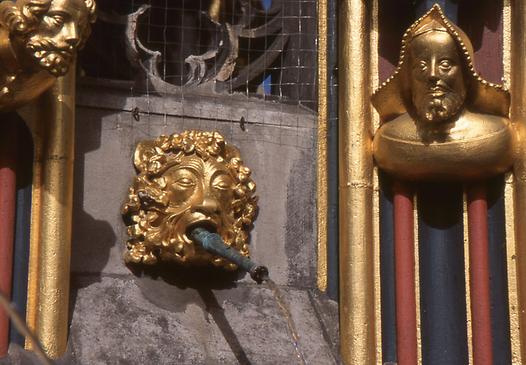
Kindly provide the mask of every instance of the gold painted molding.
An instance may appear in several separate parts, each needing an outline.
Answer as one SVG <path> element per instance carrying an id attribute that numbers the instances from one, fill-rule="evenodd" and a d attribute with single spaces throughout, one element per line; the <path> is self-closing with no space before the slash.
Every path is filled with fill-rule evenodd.
<path id="1" fill-rule="evenodd" d="M 317 246 L 317 286 L 320 291 L 326 291 L 328 282 L 327 252 L 328 246 L 328 158 L 327 154 L 328 108 L 327 92 L 328 88 L 327 67 L 327 49 L 328 45 L 327 36 L 328 7 L 327 0 L 318 0 L 318 117 L 317 152 Z"/>
<path id="2" fill-rule="evenodd" d="M 380 191 L 379 172 L 377 166 L 373 170 L 373 216 L 372 220 L 373 228 L 373 245 L 374 257 L 377 258 L 374 262 L 374 285 L 375 307 L 375 318 L 376 364 L 382 365 L 382 337 L 381 314 L 381 291 L 380 268 L 380 262 L 379 258 L 380 252 Z M 379 7 L 378 0 L 372 0 L 370 4 L 370 22 L 371 26 L 370 37 L 370 70 L 370 85 L 371 89 L 376 90 L 379 86 Z M 380 120 L 379 115 L 374 108 L 371 107 L 372 119 L 372 134 L 374 135 L 380 124 Z"/>
<path id="3" fill-rule="evenodd" d="M 26 321 L 29 329 L 34 333 L 36 329 L 39 282 L 39 244 L 40 226 L 42 210 L 41 201 L 42 173 L 42 153 L 44 137 L 45 125 L 40 123 L 39 110 L 45 110 L 45 106 L 42 100 L 44 98 L 39 98 L 36 103 L 25 108 L 19 112 L 28 125 L 32 133 L 34 146 L 33 169 L 31 218 L 30 235 L 30 248 L 28 268 L 28 281 L 27 298 Z M 33 349 L 33 343 L 26 337 L 25 348 L 29 350 Z"/>
<path id="4" fill-rule="evenodd" d="M 345 0 L 340 3 L 339 94 L 339 176 L 340 247 L 340 344 L 343 361 L 348 365 L 355 364 L 376 364 L 375 294 L 374 273 L 373 188 L 373 163 L 371 147 L 372 135 L 372 114 L 370 100 L 372 92 L 370 72 L 371 57 L 370 53 L 371 9 L 363 0 Z"/>
<path id="5" fill-rule="evenodd" d="M 220 20 L 221 12 L 223 4 L 223 0 L 212 0 L 209 7 L 208 12 L 210 18 L 217 22 Z"/>
<path id="6" fill-rule="evenodd" d="M 512 342 L 516 347 L 517 341 L 516 336 L 520 336 L 520 352 L 514 347 L 513 352 L 516 357 L 519 352 L 522 359 L 526 359 L 526 226 L 525 222 L 526 214 L 526 83 L 526 5 L 523 1 L 512 0 L 508 4 L 511 8 L 511 73 L 512 77 L 510 81 L 511 99 L 511 120 L 517 133 L 517 158 L 514 165 L 513 194 L 514 206 L 514 217 L 515 240 L 514 244 L 515 256 L 508 261 L 509 274 L 515 274 L 515 278 L 511 278 L 510 285 L 516 284 L 516 288 L 510 288 L 510 306 L 516 305 L 517 309 L 511 312 Z M 514 319 L 514 313 L 518 313 L 518 326 Z M 519 327 L 519 333 L 513 329 Z M 516 302 L 514 296 L 516 293 Z"/>
<path id="7" fill-rule="evenodd" d="M 35 332 L 48 356 L 56 359 L 65 352 L 67 344 L 71 237 L 75 110 L 75 62 L 76 52 L 87 40 L 96 16 L 96 4 L 94 0 L 42 0 L 34 3 L 24 0 L 5 0 L 0 3 L 0 60 L 4 69 L 0 74 L 5 81 L 0 85 L 0 111 L 17 108 L 31 130 L 34 144 L 33 177 L 29 268 L 26 318 L 29 328 Z M 31 349 L 33 345 L 26 338 L 26 348 Z"/>
<path id="8" fill-rule="evenodd" d="M 74 63 L 66 76 L 59 78 L 51 90 L 46 91 L 36 102 L 17 110 L 28 125 L 32 133 L 34 144 L 33 178 L 29 268 L 26 319 L 29 328 L 40 341 L 45 352 L 51 358 L 56 359 L 63 355 L 67 347 L 69 303 L 71 241 L 71 232 L 75 127 L 75 85 L 76 73 Z M 26 349 L 32 350 L 33 346 L 30 340 L 26 338 Z"/>
<path id="9" fill-rule="evenodd" d="M 507 173 L 505 180 L 504 198 L 505 204 L 506 246 L 508 285 L 508 293 L 510 324 L 512 365 L 522 365 L 522 361 L 520 331 L 519 322 L 519 310 L 517 278 L 515 226 L 514 203 L 514 177 L 512 173 Z M 512 17 L 511 0 L 504 0 L 503 9 L 503 52 L 504 86 L 509 89 L 512 76 L 511 64 L 512 54 L 511 50 L 512 44 Z"/>
<path id="10" fill-rule="evenodd" d="M 42 154 L 40 201 L 38 240 L 38 286 L 35 331 L 47 355 L 55 359 L 63 355 L 67 346 L 70 273 L 72 208 L 75 126 L 75 67 L 71 66 L 68 75 L 58 79 L 54 87 L 42 97 L 47 109 L 41 111 L 45 116 L 41 123 L 46 125 Z"/>

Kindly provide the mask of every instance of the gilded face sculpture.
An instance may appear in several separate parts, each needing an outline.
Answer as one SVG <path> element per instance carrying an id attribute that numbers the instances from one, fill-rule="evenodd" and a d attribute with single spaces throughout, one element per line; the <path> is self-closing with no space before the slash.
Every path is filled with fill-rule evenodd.
<path id="1" fill-rule="evenodd" d="M 10 1 L 4 1 L 0 6 L 0 13 L 3 23 L 8 27 L 13 40 L 19 48 L 25 49 L 30 59 L 34 60 L 42 68 L 46 70 L 54 76 L 63 76 L 67 71 L 76 51 L 87 38 L 90 31 L 90 25 L 95 19 L 95 0 L 18 0 L 15 5 Z"/>
<path id="2" fill-rule="evenodd" d="M 394 72 L 379 88 L 372 97 L 372 102 L 379 114 L 382 123 L 373 137 L 373 154 L 376 164 L 384 171 L 402 180 L 421 181 L 466 181 L 482 179 L 507 172 L 513 162 L 515 137 L 509 121 L 510 94 L 503 87 L 484 80 L 477 72 L 474 65 L 474 51 L 468 36 L 445 16 L 439 5 L 435 4 L 428 12 L 409 27 L 403 36 L 399 62 Z"/>
<path id="3" fill-rule="evenodd" d="M 183 133 L 141 143 L 137 148 L 135 156 L 135 166 L 139 170 L 139 174 L 130 190 L 129 199 L 123 209 L 123 215 L 128 222 L 130 238 L 125 255 L 125 260 L 130 263 L 154 264 L 160 261 L 173 261 L 184 264 L 204 264 L 209 263 L 235 270 L 236 266 L 219 257 L 215 257 L 193 243 L 189 236 L 192 229 L 199 226 L 220 234 L 226 244 L 238 250 L 242 254 L 248 257 L 248 231 L 256 211 L 255 185 L 250 178 L 250 170 L 242 164 L 238 150 L 225 143 L 223 137 L 217 133 L 196 131 L 188 131 Z"/>
<path id="4" fill-rule="evenodd" d="M 169 227 L 172 232 L 170 236 L 175 237 L 177 244 L 182 245 L 189 242 L 187 235 L 193 226 L 204 226 L 223 235 L 228 237 L 233 226 L 234 218 L 231 206 L 234 196 L 234 179 L 226 165 L 215 160 L 203 160 L 197 156 L 185 156 L 179 165 L 172 167 L 161 176 L 169 182 L 168 187 L 168 196 L 169 206 L 167 210 L 170 215 L 170 221 L 174 224 Z"/>
<path id="5" fill-rule="evenodd" d="M 412 102 L 419 120 L 431 122 L 442 122 L 449 121 L 456 116 L 462 108 L 466 97 L 466 89 L 463 76 L 462 63 L 455 41 L 446 31 L 430 31 L 416 37 L 410 44 L 411 90 Z"/>

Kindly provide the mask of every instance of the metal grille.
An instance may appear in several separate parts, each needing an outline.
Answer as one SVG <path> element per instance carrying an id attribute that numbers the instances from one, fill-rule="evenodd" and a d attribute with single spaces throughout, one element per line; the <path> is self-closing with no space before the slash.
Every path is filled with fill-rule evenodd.
<path id="1" fill-rule="evenodd" d="M 150 72 L 166 83 L 185 90 L 209 87 L 220 93 L 229 94 L 237 93 L 288 103 L 298 103 L 314 109 L 316 104 L 316 0 L 98 0 L 99 19 L 93 30 L 93 34 L 80 58 L 80 64 L 86 77 L 127 81 L 136 83 Z"/>

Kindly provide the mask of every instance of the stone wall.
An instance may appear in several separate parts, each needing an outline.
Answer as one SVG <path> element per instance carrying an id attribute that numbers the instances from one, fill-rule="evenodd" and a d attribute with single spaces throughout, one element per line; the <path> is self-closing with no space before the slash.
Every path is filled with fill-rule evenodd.
<path id="1" fill-rule="evenodd" d="M 135 96 L 123 89 L 84 85 L 78 92 L 73 238 L 70 352 L 64 361 L 80 364 L 279 364 L 298 361 L 286 318 L 275 297 L 281 295 L 290 312 L 299 337 L 297 346 L 306 363 L 320 365 L 338 363 L 335 344 L 337 309 L 335 303 L 327 301 L 316 291 L 316 153 L 316 115 L 301 107 L 237 96 L 194 97 L 190 95 L 164 96 Z M 251 257 L 267 267 L 280 292 L 253 283 L 249 277 L 222 276 L 208 270 L 188 271 L 169 265 L 144 272 L 133 272 L 125 266 L 122 257 L 127 234 L 119 212 L 135 173 L 131 159 L 135 146 L 141 140 L 182 131 L 187 129 L 216 130 L 223 134 L 228 142 L 238 147 L 247 166 L 252 169 L 259 199 L 259 213 L 250 239 Z"/>

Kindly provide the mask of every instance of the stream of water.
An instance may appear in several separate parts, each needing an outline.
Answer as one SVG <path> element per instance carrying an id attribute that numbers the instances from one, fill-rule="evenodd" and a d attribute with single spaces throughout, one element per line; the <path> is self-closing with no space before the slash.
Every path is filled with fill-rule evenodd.
<path id="1" fill-rule="evenodd" d="M 270 279 L 266 279 L 265 282 L 269 288 L 272 292 L 275 299 L 280 309 L 286 320 L 288 329 L 290 336 L 291 341 L 300 364 L 303 365 L 307 365 L 305 358 L 299 346 L 299 337 L 289 308 L 287 304 L 284 299 L 281 291 L 275 282 Z"/>

